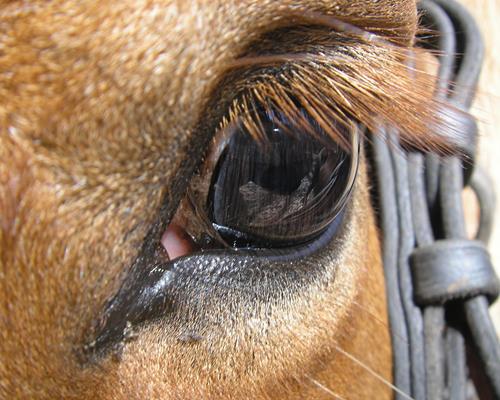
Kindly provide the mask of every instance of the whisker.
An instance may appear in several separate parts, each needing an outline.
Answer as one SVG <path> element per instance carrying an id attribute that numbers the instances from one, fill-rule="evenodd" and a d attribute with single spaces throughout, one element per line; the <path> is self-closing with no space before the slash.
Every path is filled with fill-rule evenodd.
<path id="1" fill-rule="evenodd" d="M 386 322 L 381 319 L 369 310 L 364 306 L 356 301 L 357 300 L 352 300 L 351 304 L 355 306 L 359 309 L 365 312 L 371 316 L 374 320 L 383 326 L 390 330 L 390 325 Z M 395 337 L 400 340 L 405 344 L 409 344 L 408 340 L 400 335 L 394 332 L 393 333 L 394 337 Z"/>
<path id="2" fill-rule="evenodd" d="M 346 357 L 350 361 L 354 363 L 359 366 L 384 385 L 390 388 L 395 392 L 399 394 L 406 399 L 411 400 L 416 400 L 412 397 L 404 392 L 371 368 L 364 362 L 345 350 L 343 350 L 337 343 L 332 343 L 335 351 L 336 351 Z M 342 399 L 342 397 L 321 383 L 310 376 L 309 375 L 305 375 L 306 378 L 326 392 L 330 394 L 335 398 Z M 328 364 L 320 359 L 320 365 L 324 367 L 324 368 L 328 367 Z M 299 341 L 303 340 L 296 334 L 290 332 Z"/>
<path id="3" fill-rule="evenodd" d="M 338 33 L 350 36 L 353 36 L 367 44 L 375 44 L 386 47 L 395 47 L 401 50 L 401 48 L 378 33 L 376 34 L 334 17 L 314 12 L 306 12 L 302 11 L 298 13 L 291 12 L 291 17 L 298 19 L 300 23 L 311 23 L 329 28 Z M 234 69 L 254 65 L 260 65 L 277 64 L 287 62 L 302 62 L 306 61 L 327 62 L 331 59 L 327 56 L 306 52 L 302 53 L 291 53 L 271 54 L 252 56 L 245 56 L 231 61 L 227 63 L 226 68 L 230 69 Z M 374 26 L 372 30 L 378 30 Z"/>
<path id="4" fill-rule="evenodd" d="M 367 30 L 362 29 L 354 25 L 331 16 L 311 11 L 302 11 L 299 13 L 295 13 L 295 16 L 303 22 L 307 22 L 322 25 L 331 29 L 337 32 L 357 37 L 369 43 L 380 43 L 386 45 L 393 45 L 392 43 L 384 38 L 380 34 L 375 34 Z"/>
<path id="5" fill-rule="evenodd" d="M 329 388 L 324 385 L 315 379 L 311 377 L 308 375 L 306 375 L 306 378 L 316 386 L 326 393 L 330 395 L 334 398 L 338 400 L 345 400 L 344 398 L 334 392 Z"/>
<path id="6" fill-rule="evenodd" d="M 382 376 L 367 365 L 354 356 L 348 352 L 344 350 L 339 346 L 334 344 L 335 349 L 340 353 L 359 366 L 381 382 L 386 385 L 392 388 L 396 392 L 406 399 L 410 400 L 414 400 L 412 397 L 398 388 Z"/>
<path id="7" fill-rule="evenodd" d="M 305 52 L 303 53 L 287 53 L 264 55 L 260 55 L 243 57 L 230 61 L 226 65 L 226 69 L 236 69 L 244 67 L 253 66 L 263 66 L 276 64 L 280 64 L 288 62 L 295 62 L 318 61 L 319 56 L 312 53 Z M 327 57 L 321 57 L 326 61 L 327 61 Z"/>

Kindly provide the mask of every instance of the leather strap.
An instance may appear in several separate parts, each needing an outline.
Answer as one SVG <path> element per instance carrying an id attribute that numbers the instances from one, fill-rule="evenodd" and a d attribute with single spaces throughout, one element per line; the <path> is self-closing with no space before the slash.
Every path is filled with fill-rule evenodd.
<path id="1" fill-rule="evenodd" d="M 463 400 L 477 398 L 480 391 L 486 400 L 492 398 L 500 399 L 500 345 L 487 308 L 498 295 L 498 284 L 485 245 L 467 238 L 462 201 L 462 190 L 470 182 L 479 199 L 481 216 L 478 238 L 486 243 L 490 232 L 493 203 L 492 188 L 473 164 L 477 138 L 477 125 L 467 114 L 473 99 L 484 53 L 483 43 L 476 23 L 463 7 L 453 0 L 421 0 L 419 6 L 424 24 L 438 33 L 421 42 L 424 47 L 439 51 L 439 77 L 435 94 L 442 103 L 448 103 L 456 109 L 447 116 L 455 129 L 456 137 L 450 138 L 462 155 L 444 157 L 401 148 L 399 144 L 399 131 L 394 127 L 383 126 L 375 136 L 368 155 L 373 159 L 380 228 L 383 236 L 383 254 L 393 351 L 394 383 L 399 390 L 395 395 L 395 399 L 442 399 Z M 483 376 L 481 391 L 475 389 L 468 366 L 467 346 L 480 362 L 474 373 Z"/>
<path id="2" fill-rule="evenodd" d="M 450 301 L 459 299 L 464 300 L 480 295 L 487 296 L 491 304 L 498 297 L 499 291 L 499 283 L 492 265 L 488 251 L 480 241 L 448 239 L 437 241 L 430 245 L 418 248 L 412 254 L 410 260 L 413 281 L 415 301 L 419 306 L 442 305 Z"/>

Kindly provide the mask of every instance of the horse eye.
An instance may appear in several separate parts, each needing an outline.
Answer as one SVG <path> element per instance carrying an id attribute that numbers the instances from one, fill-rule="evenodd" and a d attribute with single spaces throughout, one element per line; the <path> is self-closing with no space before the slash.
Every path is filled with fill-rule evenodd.
<path id="1" fill-rule="evenodd" d="M 234 247 L 276 247 L 291 246 L 312 240 L 322 232 L 336 219 L 346 203 L 357 171 L 359 149 L 357 132 L 352 132 L 347 128 L 334 127 L 350 142 L 347 146 L 341 146 L 328 135 L 324 131 L 307 112 L 301 110 L 300 121 L 307 121 L 308 130 L 279 111 L 261 110 L 256 112 L 260 137 L 251 134 L 244 124 L 235 124 L 219 148 L 218 159 L 214 160 L 206 203 L 206 215 L 219 235 Z"/>

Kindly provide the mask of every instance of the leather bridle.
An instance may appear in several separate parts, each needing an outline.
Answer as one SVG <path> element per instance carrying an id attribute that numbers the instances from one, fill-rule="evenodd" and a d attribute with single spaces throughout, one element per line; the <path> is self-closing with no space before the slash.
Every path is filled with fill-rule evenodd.
<path id="1" fill-rule="evenodd" d="M 395 395 L 395 399 L 441 399 L 500 398 L 500 345 L 487 308 L 499 295 L 499 285 L 486 246 L 491 229 L 494 198 L 491 185 L 485 176 L 474 164 L 477 130 L 476 122 L 467 114 L 473 98 L 483 58 L 483 43 L 476 23 L 463 7 L 451 0 L 423 0 L 418 4 L 424 20 L 437 34 L 428 46 L 439 51 L 440 65 L 436 95 L 456 109 L 456 115 L 451 116 L 461 134 L 459 146 L 463 156 L 442 156 L 404 149 L 398 144 L 398 130 L 392 127 L 383 127 L 373 140 L 371 149 L 376 183 L 375 197 L 383 239 L 383 256 L 392 340 L 394 368 L 394 384 L 399 390 Z M 465 186 L 473 189 L 480 205 L 480 227 L 475 240 L 467 239 L 461 195 Z"/>

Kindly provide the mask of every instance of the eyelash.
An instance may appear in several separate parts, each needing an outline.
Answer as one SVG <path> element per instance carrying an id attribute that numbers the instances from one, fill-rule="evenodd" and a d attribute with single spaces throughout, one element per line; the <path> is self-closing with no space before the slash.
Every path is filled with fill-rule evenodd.
<path id="1" fill-rule="evenodd" d="M 381 123 L 399 127 L 402 144 L 416 145 L 423 150 L 448 152 L 450 147 L 448 140 L 457 134 L 447 115 L 450 107 L 432 95 L 432 88 L 436 85 L 435 77 L 426 71 L 429 63 L 428 50 L 400 46 L 351 26 L 347 32 L 326 32 L 313 28 L 295 28 L 312 43 L 296 53 L 247 55 L 236 62 L 230 67 L 261 69 L 262 73 L 254 73 L 254 78 L 244 83 L 239 95 L 233 101 L 226 116 L 219 125 L 219 132 L 238 121 L 245 125 L 255 138 L 261 136 L 258 121 L 253 111 L 260 108 L 279 109 L 290 118 L 294 118 L 303 123 L 301 127 L 306 132 L 313 131 L 306 121 L 300 119 L 300 108 L 306 108 L 311 114 L 315 114 L 315 120 L 331 137 L 342 145 L 348 144 L 339 132 L 331 129 L 330 122 L 335 121 L 338 126 L 348 126 L 355 120 L 367 127 L 369 132 L 377 132 Z M 418 60 L 419 68 L 413 66 Z"/>
<path id="2" fill-rule="evenodd" d="M 266 136 L 261 111 L 282 114 L 282 120 L 292 121 L 297 130 L 312 137 L 318 136 L 318 127 L 346 151 L 352 151 L 351 132 L 354 123 L 365 126 L 367 131 L 378 131 L 378 124 L 387 123 L 401 128 L 401 139 L 419 143 L 424 139 L 427 147 L 447 148 L 444 139 L 439 137 L 429 137 L 429 132 L 440 132 L 436 125 L 447 127 L 447 122 L 441 114 L 442 106 L 429 95 L 429 87 L 433 86 L 433 77 L 423 72 L 415 70 L 410 74 L 404 60 L 419 55 L 419 49 L 410 50 L 382 40 L 367 40 L 366 36 L 352 38 L 352 32 L 328 34 L 329 43 L 317 45 L 316 52 L 283 55 L 281 61 L 279 56 L 260 56 L 248 58 L 248 64 L 264 64 L 255 69 L 251 79 L 247 79 L 232 102 L 228 111 L 221 121 L 213 142 L 218 143 L 206 157 L 204 169 L 214 169 L 223 150 L 227 146 L 236 127 L 243 129 L 257 142 L 265 141 Z M 183 208 L 198 216 L 197 230 L 221 243 L 227 243 L 220 237 L 221 232 L 205 207 L 196 200 L 200 195 L 190 188 Z M 210 186 L 207 182 L 196 181 L 196 176 L 191 187 L 205 186 L 204 194 L 208 194 Z M 280 61 L 279 67 L 267 65 Z M 243 66 L 246 61 L 240 60 L 239 67 Z M 180 225 L 186 226 L 186 221 Z"/>

